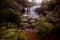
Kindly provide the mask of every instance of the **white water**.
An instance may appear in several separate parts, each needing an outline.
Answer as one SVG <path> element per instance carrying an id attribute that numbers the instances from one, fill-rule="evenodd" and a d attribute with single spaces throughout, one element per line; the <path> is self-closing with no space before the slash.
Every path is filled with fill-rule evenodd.
<path id="1" fill-rule="evenodd" d="M 26 13 L 27 9 L 27 8 L 25 8 L 25 12 L 24 16 L 28 16 L 28 17 L 33 19 L 38 18 L 39 18 L 39 16 L 36 12 L 35 14 L 35 9 L 41 7 L 39 6 L 34 6 L 32 7 L 28 7 L 30 8 L 28 13 L 27 11 Z"/>

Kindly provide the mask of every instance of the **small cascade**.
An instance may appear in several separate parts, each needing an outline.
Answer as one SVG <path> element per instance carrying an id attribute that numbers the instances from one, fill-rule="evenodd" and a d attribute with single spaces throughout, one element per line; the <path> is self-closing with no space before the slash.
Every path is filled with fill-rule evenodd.
<path id="1" fill-rule="evenodd" d="M 40 6 L 31 6 L 33 7 L 29 7 L 25 8 L 25 14 L 22 15 L 24 16 L 28 16 L 29 18 L 36 19 L 36 18 L 39 19 L 39 17 L 38 13 L 35 12 L 36 7 L 37 8 L 40 8 Z"/>

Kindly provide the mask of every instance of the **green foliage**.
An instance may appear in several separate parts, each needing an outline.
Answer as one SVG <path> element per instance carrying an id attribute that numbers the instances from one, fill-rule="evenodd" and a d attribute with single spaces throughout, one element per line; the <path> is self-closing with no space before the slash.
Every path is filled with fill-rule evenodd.
<path id="1" fill-rule="evenodd" d="M 4 36 L 1 38 L 8 38 L 13 36 L 16 35 L 15 30 L 16 29 L 9 29 L 5 31 L 4 32 Z"/>
<path id="2" fill-rule="evenodd" d="M 5 22 L 9 23 L 8 22 L 12 23 L 16 23 L 14 24 L 19 25 L 20 21 L 20 19 L 21 13 L 13 10 L 14 9 L 8 8 L 4 10 L 2 10 L 4 9 L 0 10 L 0 24 Z"/>
<path id="3" fill-rule="evenodd" d="M 0 3 L 0 40 L 28 40 L 28 37 L 26 37 L 25 33 L 22 31 L 18 29 L 18 25 L 23 25 L 23 27 L 29 27 L 32 25 L 35 28 L 41 33 L 41 35 L 44 35 L 50 33 L 55 26 L 55 29 L 60 29 L 60 23 L 57 20 L 54 26 L 53 23 L 49 23 L 49 21 L 52 21 L 53 22 L 54 19 L 55 19 L 55 17 L 57 17 L 56 19 L 59 19 L 58 17 L 60 16 L 60 14 L 57 14 L 57 16 L 55 15 L 55 17 L 54 16 L 53 14 L 47 13 L 47 15 L 46 16 L 40 15 L 40 19 L 36 19 L 36 21 L 33 22 L 33 23 L 31 23 L 31 25 L 30 24 L 28 24 L 28 22 L 29 20 L 25 20 L 26 18 L 24 19 L 24 18 L 20 18 L 21 15 L 23 14 L 20 12 L 17 11 L 17 10 L 14 10 L 14 9 L 10 8 L 11 5 L 10 4 L 11 4 L 11 0 L 0 0 L 2 2 Z M 20 8 L 22 9 L 23 8 L 22 5 L 18 6 L 18 10 Z M 27 22 L 27 23 L 24 23 L 24 22 Z M 14 5 L 12 4 L 14 6 Z M 7 5 L 9 5 L 7 6 Z M 20 20 L 22 20 L 20 21 Z M 20 22 L 22 22 L 20 23 Z M 15 3 L 16 4 L 16 3 Z M 18 5 L 18 4 L 17 4 Z M 19 10 L 20 11 L 20 10 Z M 28 19 L 29 19 L 29 18 Z"/>
<path id="4" fill-rule="evenodd" d="M 41 35 L 45 35 L 51 32 L 54 27 L 55 26 L 50 23 L 46 22 L 42 21 L 44 22 L 35 22 L 34 25 L 35 23 L 35 28 L 39 31 Z"/>
<path id="5" fill-rule="evenodd" d="M 39 32 L 41 35 L 45 35 L 51 32 L 54 27 L 55 26 L 51 23 L 50 23 L 47 21 L 45 20 L 51 20 L 52 18 L 51 14 L 49 17 L 49 13 L 46 19 L 46 15 L 45 17 L 41 15 L 40 14 L 40 19 L 35 19 L 35 20 L 31 25 L 35 27 L 33 28 L 36 28 Z"/>
<path id="6" fill-rule="evenodd" d="M 19 11 L 15 10 L 10 7 L 11 5 L 11 1 L 13 0 L 0 0 L 1 1 L 0 4 L 0 40 L 27 40 L 27 38 L 25 34 L 23 33 L 25 32 L 21 32 L 18 28 L 18 26 L 20 22 L 20 16 L 23 14 Z M 17 7 L 20 8 L 20 7 L 21 6 Z M 13 4 L 12 3 L 12 5 L 13 5 Z M 21 7 L 22 9 L 22 6 Z"/>
<path id="7" fill-rule="evenodd" d="M 46 21 L 52 24 L 53 24 L 54 28 L 53 31 L 56 32 L 57 32 L 58 29 L 59 31 L 60 27 L 60 21 L 59 23 L 60 19 L 59 17 L 60 17 L 59 11 L 58 13 L 57 11 L 54 13 L 48 13 L 46 16 Z M 58 8 L 57 7 L 57 9 L 58 9 Z"/>
<path id="8" fill-rule="evenodd" d="M 3 31 L 1 36 L 0 34 L 0 40 L 27 40 L 27 38 L 25 34 L 23 34 L 25 33 L 17 29 L 7 29 L 9 30 L 5 30 L 4 33 Z"/>

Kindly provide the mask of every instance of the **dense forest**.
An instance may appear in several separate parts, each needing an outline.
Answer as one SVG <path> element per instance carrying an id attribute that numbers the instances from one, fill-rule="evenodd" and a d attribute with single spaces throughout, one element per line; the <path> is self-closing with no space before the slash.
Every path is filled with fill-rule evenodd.
<path id="1" fill-rule="evenodd" d="M 32 18 L 28 18 L 28 17 L 21 16 L 24 14 L 24 10 L 23 10 L 25 7 L 30 7 L 31 3 L 28 2 L 27 0 L 0 0 L 0 40 L 60 40 L 60 37 L 59 36 L 60 36 L 59 34 L 60 34 L 60 0 L 53 0 L 50 2 L 45 3 L 44 2 L 42 3 L 42 7 L 44 7 L 44 4 L 46 7 L 48 7 L 46 12 L 44 13 L 44 11 L 41 11 L 41 12 L 39 10 L 38 15 L 39 15 L 39 19 L 32 19 Z M 30 22 L 31 21 L 31 19 L 34 20 L 34 22 Z M 38 30 L 38 32 L 35 32 L 35 30 L 34 29 Z M 29 31 L 26 32 L 26 30 L 25 29 L 28 29 Z M 29 31 L 31 31 L 30 33 Z M 32 4 L 33 5 L 33 3 Z M 31 30 L 30 29 L 31 29 Z M 36 39 L 35 39 L 36 38 Z"/>

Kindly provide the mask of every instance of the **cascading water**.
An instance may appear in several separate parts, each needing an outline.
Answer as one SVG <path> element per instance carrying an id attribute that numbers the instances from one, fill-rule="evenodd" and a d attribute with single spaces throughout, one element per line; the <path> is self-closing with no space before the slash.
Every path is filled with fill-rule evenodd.
<path id="1" fill-rule="evenodd" d="M 39 19 L 39 16 L 38 13 L 35 12 L 35 10 L 36 8 L 40 8 L 40 6 L 32 6 L 32 7 L 25 8 L 25 13 L 24 16 L 28 16 L 29 18 L 35 19 L 36 18 Z M 28 10 L 27 9 L 28 9 Z M 28 12 L 27 12 L 28 11 Z"/>

